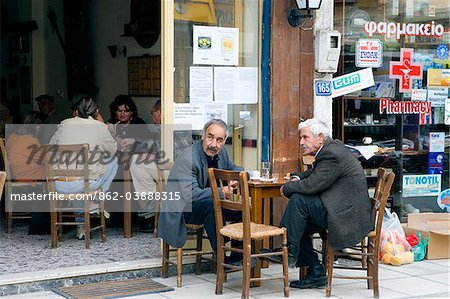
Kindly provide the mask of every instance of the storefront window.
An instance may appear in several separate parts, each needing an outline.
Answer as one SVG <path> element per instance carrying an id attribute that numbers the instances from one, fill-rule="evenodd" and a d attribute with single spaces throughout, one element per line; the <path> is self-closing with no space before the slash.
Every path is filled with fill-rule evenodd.
<path id="1" fill-rule="evenodd" d="M 212 118 L 221 118 L 227 122 L 230 134 L 227 143 L 227 149 L 234 162 L 248 169 L 257 169 L 257 141 L 258 131 L 260 59 L 259 40 L 260 20 L 259 16 L 260 6 L 259 1 L 251 0 L 211 0 L 209 1 L 174 1 L 174 64 L 173 119 L 176 129 L 190 127 L 193 133 L 194 138 L 200 138 L 201 129 L 206 121 Z"/>
<path id="2" fill-rule="evenodd" d="M 394 205 L 407 213 L 421 211 L 450 211 L 450 205 L 438 199 L 440 192 L 449 188 L 449 158 L 450 136 L 449 128 L 450 120 L 449 112 L 450 62 L 449 56 L 450 36 L 450 6 L 446 1 L 432 0 L 389 0 L 367 1 L 345 1 L 335 4 L 335 28 L 342 33 L 342 55 L 339 75 L 348 74 L 366 68 L 371 67 L 375 85 L 369 88 L 355 91 L 335 100 L 335 117 L 338 124 L 335 135 L 343 139 L 346 144 L 354 146 L 378 146 L 375 156 L 362 159 L 368 176 L 372 175 L 370 168 L 381 166 L 392 168 L 396 173 L 396 186 L 394 190 Z"/>

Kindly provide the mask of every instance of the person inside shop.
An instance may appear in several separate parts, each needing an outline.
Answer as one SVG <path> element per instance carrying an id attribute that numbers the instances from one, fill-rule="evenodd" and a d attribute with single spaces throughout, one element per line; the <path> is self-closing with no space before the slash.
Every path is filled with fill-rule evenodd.
<path id="1" fill-rule="evenodd" d="M 55 106 L 55 99 L 53 96 L 46 94 L 42 94 L 35 98 L 36 103 L 37 102 L 39 110 L 43 117 L 44 125 L 41 129 L 39 135 L 39 139 L 43 144 L 48 143 L 50 139 L 56 131 L 57 124 L 58 124 L 64 119 L 58 115 Z"/>
<path id="2" fill-rule="evenodd" d="M 10 134 L 6 142 L 6 149 L 11 171 L 11 177 L 16 181 L 22 183 L 20 187 L 14 188 L 13 192 L 18 192 L 22 194 L 42 193 L 44 190 L 43 183 L 45 180 L 45 167 L 41 158 L 43 152 L 43 148 L 38 138 L 38 133 L 43 123 L 43 117 L 41 113 L 37 111 L 32 111 L 25 116 L 22 126 L 18 125 L 16 130 Z M 49 206 L 47 202 L 38 202 L 39 206 L 35 206 L 33 202 L 27 203 L 25 207 L 20 208 L 31 212 L 31 222 L 29 228 L 29 234 L 46 234 L 50 233 L 50 214 L 43 211 L 48 211 Z"/>
<path id="3" fill-rule="evenodd" d="M 38 104 L 39 110 L 40 111 L 44 118 L 44 123 L 47 124 L 59 124 L 62 119 L 57 115 L 55 107 L 55 99 L 53 96 L 46 94 L 42 94 L 35 98 L 35 100 Z"/>
<path id="4" fill-rule="evenodd" d="M 216 229 L 212 195 L 208 174 L 208 168 L 216 168 L 225 170 L 242 171 L 242 167 L 236 165 L 230 160 L 224 147 L 228 134 L 227 124 L 223 120 L 213 119 L 204 124 L 201 140 L 197 140 L 189 147 L 182 151 L 176 160 L 168 178 L 168 182 L 165 191 L 168 195 L 181 197 L 176 201 L 164 201 L 161 210 L 158 228 L 158 236 L 164 240 L 171 246 L 179 248 L 185 244 L 187 235 L 186 224 L 203 224 L 212 248 L 217 253 Z M 224 220 L 233 222 L 242 221 L 241 212 L 237 211 L 223 210 Z M 242 261 L 242 255 L 233 254 L 227 258 L 227 263 L 239 265 Z M 256 263 L 252 258 L 252 266 L 256 265 Z M 228 186 L 223 189 L 227 192 Z"/>
<path id="5" fill-rule="evenodd" d="M 289 267 L 307 266 L 309 269 L 304 279 L 292 281 L 289 286 L 296 288 L 312 288 L 325 286 L 327 281 L 324 269 L 314 251 L 310 235 L 328 229 L 328 242 L 333 249 L 338 250 L 352 246 L 361 241 L 366 234 L 373 229 L 371 217 L 371 207 L 366 180 L 363 169 L 358 161 L 344 145 L 341 141 L 332 139 L 329 134 L 329 130 L 326 124 L 320 120 L 313 118 L 300 123 L 298 127 L 299 133 L 299 142 L 303 155 L 313 155 L 315 159 L 313 168 L 303 173 L 292 173 L 290 181 L 281 186 L 281 193 L 290 199 L 280 223 L 280 227 L 286 227 L 288 236 Z M 277 255 L 269 259 L 276 262 L 281 262 Z M 266 253 L 270 249 L 261 249 Z"/>
<path id="6" fill-rule="evenodd" d="M 101 188 L 104 193 L 108 191 L 118 169 L 118 164 L 116 156 L 117 144 L 105 123 L 103 123 L 97 104 L 91 97 L 82 97 L 74 106 L 77 111 L 76 116 L 63 120 L 50 140 L 50 144 L 89 144 L 90 154 L 89 161 L 98 161 L 89 164 L 89 172 L 90 176 L 89 185 L 90 190 L 95 190 Z M 55 188 L 57 192 L 64 193 L 80 193 L 84 192 L 84 181 L 77 178 L 64 178 L 55 181 Z M 77 233 L 76 237 L 81 240 L 84 239 L 84 226 L 80 223 L 77 227 Z M 82 207 L 84 201 L 73 201 L 73 205 L 77 207 Z M 81 222 L 85 219 L 80 216 L 75 218 L 76 222 Z M 73 159 L 72 163 L 77 163 L 76 159 Z"/>
<path id="7" fill-rule="evenodd" d="M 192 136 L 190 131 L 181 131 L 173 131 L 173 141 L 174 157 L 174 161 L 181 152 L 192 144 Z M 156 126 L 154 128 L 158 130 L 157 134 L 160 135 L 161 127 L 160 129 L 161 121 L 161 100 L 157 100 L 153 107 L 151 111 L 152 121 Z"/>
<path id="8" fill-rule="evenodd" d="M 145 121 L 138 116 L 138 110 L 136 105 L 132 98 L 127 95 L 118 95 L 110 105 L 111 118 L 107 122 L 111 132 L 116 139 L 119 151 L 130 153 L 130 160 L 125 167 L 129 167 L 135 194 L 149 194 L 157 191 L 158 177 L 155 156 L 157 149 L 156 144 L 153 140 L 159 140 L 159 136 L 156 136 L 155 133 L 150 131 Z M 140 232 L 147 233 L 153 232 L 154 226 L 155 201 L 151 200 L 138 200 L 139 208 L 138 214 L 139 220 Z"/>

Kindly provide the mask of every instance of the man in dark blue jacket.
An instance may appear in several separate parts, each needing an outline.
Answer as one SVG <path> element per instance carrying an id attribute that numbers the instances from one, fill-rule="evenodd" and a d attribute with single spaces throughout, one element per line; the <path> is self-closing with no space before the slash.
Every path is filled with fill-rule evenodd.
<path id="1" fill-rule="evenodd" d="M 192 146 L 182 151 L 176 160 L 168 178 L 166 190 L 167 197 L 180 200 L 167 200 L 163 202 L 159 220 L 158 235 L 162 238 L 171 246 L 177 248 L 181 247 L 185 244 L 187 235 L 186 223 L 193 224 L 203 224 L 214 252 L 217 252 L 216 231 L 212 195 L 211 189 L 208 177 L 208 168 L 215 168 L 227 170 L 242 171 L 242 167 L 237 166 L 230 160 L 224 147 L 228 132 L 226 123 L 219 119 L 213 119 L 205 124 L 201 140 L 194 142 Z M 232 221 L 241 221 L 241 212 L 224 210 L 224 219 Z"/>

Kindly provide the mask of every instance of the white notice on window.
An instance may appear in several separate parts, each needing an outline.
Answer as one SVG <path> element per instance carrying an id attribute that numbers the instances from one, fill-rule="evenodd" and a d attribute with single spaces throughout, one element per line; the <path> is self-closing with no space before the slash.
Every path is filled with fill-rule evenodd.
<path id="1" fill-rule="evenodd" d="M 174 103 L 174 124 L 178 124 L 178 125 L 182 124 L 186 125 L 188 124 L 192 126 L 192 130 L 202 130 L 204 123 L 203 124 L 204 115 L 204 105 L 196 105 L 181 103 L 183 104 Z"/>
<path id="2" fill-rule="evenodd" d="M 254 67 L 238 67 L 237 78 L 237 88 L 235 89 L 234 102 L 237 103 L 243 103 L 254 104 L 258 102 L 258 68 Z"/>
<path id="3" fill-rule="evenodd" d="M 217 27 L 217 34 L 219 42 L 219 54 L 216 58 L 215 64 L 220 65 L 239 65 L 239 29 L 235 28 Z"/>
<path id="4" fill-rule="evenodd" d="M 234 67 L 214 67 L 214 98 L 216 102 L 222 102 L 229 103 L 233 102 L 234 93 L 235 85 L 235 73 L 236 71 Z"/>
<path id="5" fill-rule="evenodd" d="M 254 104 L 258 102 L 258 68 L 254 67 L 214 67 L 214 94 L 215 102 L 221 102 L 235 104 Z"/>
<path id="6" fill-rule="evenodd" d="M 200 102 L 213 102 L 213 71 L 212 67 L 198 67 L 190 66 L 190 103 L 192 104 Z"/>
<path id="7" fill-rule="evenodd" d="M 214 64 L 214 60 L 217 55 L 218 41 L 216 35 L 216 27 L 200 26 L 193 26 L 193 64 L 206 64 L 210 65 Z"/>

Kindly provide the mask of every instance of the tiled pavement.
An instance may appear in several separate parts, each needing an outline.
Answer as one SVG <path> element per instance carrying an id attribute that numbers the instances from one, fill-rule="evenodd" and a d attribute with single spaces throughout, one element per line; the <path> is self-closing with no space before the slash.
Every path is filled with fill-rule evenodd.
<path id="1" fill-rule="evenodd" d="M 426 260 L 399 267 L 380 265 L 380 298 L 450 298 L 450 260 Z M 176 288 L 176 277 L 172 276 L 166 279 L 154 278 L 154 280 L 174 288 L 174 291 L 156 294 L 128 297 L 133 299 L 154 298 L 164 299 L 171 298 L 220 298 L 225 299 L 240 298 L 241 286 L 241 272 L 228 274 L 228 281 L 224 285 L 223 295 L 214 296 L 215 286 L 215 275 L 211 273 L 206 273 L 198 276 L 194 274 L 183 274 L 183 288 Z M 366 289 L 366 281 L 342 280 L 334 279 L 332 291 L 332 298 L 373 298 L 373 291 Z M 250 288 L 250 298 L 283 298 L 281 280 L 264 281 L 260 288 Z M 290 298 L 325 298 L 325 289 L 315 289 L 301 290 L 290 288 Z M 54 299 L 63 297 L 49 291 L 31 293 L 3 297 L 12 299 L 21 298 L 45 298 Z M 280 275 L 282 266 L 272 264 L 268 269 L 263 269 L 263 275 Z M 298 275 L 298 270 L 290 270 L 290 280 L 296 279 Z"/>

